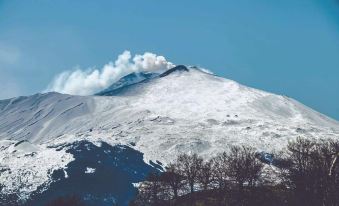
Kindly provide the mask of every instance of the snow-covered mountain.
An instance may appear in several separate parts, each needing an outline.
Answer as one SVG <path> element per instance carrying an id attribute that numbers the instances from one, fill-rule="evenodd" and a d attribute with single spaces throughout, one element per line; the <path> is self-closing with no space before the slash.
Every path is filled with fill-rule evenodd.
<path id="1" fill-rule="evenodd" d="M 130 171 L 129 185 L 142 179 L 148 171 L 171 161 L 180 153 L 196 153 L 207 158 L 219 152 L 227 150 L 229 146 L 237 144 L 249 145 L 266 152 L 283 150 L 290 139 L 302 136 L 309 138 L 339 138 L 339 123 L 286 96 L 277 95 L 241 85 L 237 82 L 206 73 L 196 68 L 177 66 L 160 75 L 150 74 L 132 74 L 125 77 L 107 89 L 95 96 L 77 96 L 55 93 L 38 94 L 26 97 L 20 97 L 0 101 L 0 160 L 1 182 L 4 186 L 3 192 L 8 194 L 19 191 L 21 199 L 26 199 L 55 187 L 58 181 L 65 182 L 72 179 L 78 173 L 85 176 L 105 171 L 100 166 L 107 158 L 118 157 L 124 159 L 121 151 L 125 151 L 132 158 L 137 157 L 144 161 L 134 162 L 127 165 L 128 161 L 119 162 L 124 167 L 113 167 Z M 81 151 L 96 151 L 92 155 L 100 157 L 87 166 L 85 157 Z M 114 201 L 124 205 L 127 197 L 119 198 L 117 193 L 112 193 L 107 205 Z M 136 168 L 130 165 L 141 165 Z M 77 171 L 70 176 L 71 171 Z M 54 177 L 57 172 L 58 178 Z"/>

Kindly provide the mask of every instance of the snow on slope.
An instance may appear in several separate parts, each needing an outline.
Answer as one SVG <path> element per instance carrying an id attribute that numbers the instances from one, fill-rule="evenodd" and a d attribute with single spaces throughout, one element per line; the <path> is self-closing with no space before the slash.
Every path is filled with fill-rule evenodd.
<path id="1" fill-rule="evenodd" d="M 27 184 L 22 190 L 28 193 L 35 190 L 36 186 L 48 183 L 48 174 L 56 168 L 63 168 L 72 160 L 72 156 L 64 151 L 63 145 L 76 141 L 87 140 L 97 145 L 104 141 L 112 145 L 119 144 L 128 145 L 144 153 L 145 162 L 158 160 L 166 164 L 174 159 L 177 154 L 195 152 L 205 157 L 210 157 L 214 154 L 226 150 L 230 145 L 241 144 L 253 146 L 262 151 L 278 151 L 284 149 L 289 140 L 301 136 L 312 138 L 339 138 L 339 123 L 315 111 L 288 97 L 273 94 L 244 86 L 236 82 L 205 73 L 191 67 L 188 71 L 181 69 L 171 71 L 157 77 L 121 88 L 111 93 L 115 96 L 74 96 L 56 93 L 39 94 L 27 97 L 21 97 L 0 101 L 0 166 L 6 170 L 14 171 L 20 168 L 31 172 L 25 176 Z M 26 155 L 24 161 L 10 162 L 17 157 L 13 154 L 14 143 L 25 140 L 31 143 L 35 155 Z M 19 173 L 1 173 L 1 180 L 13 178 Z M 17 186 L 11 185 L 11 181 L 5 181 L 5 188 L 15 190 Z M 25 154 L 31 154 L 31 150 L 28 150 Z M 35 186 L 28 186 L 31 182 Z"/>
<path id="2" fill-rule="evenodd" d="M 0 181 L 5 187 L 1 192 L 5 194 L 17 194 L 21 200 L 27 199 L 32 192 L 38 189 L 39 186 L 46 186 L 42 189 L 46 189 L 51 182 L 51 174 L 58 169 L 62 169 L 67 168 L 68 163 L 74 160 L 72 155 L 62 150 L 58 151 L 52 148 L 49 148 L 45 145 L 34 145 L 27 142 L 17 142 L 6 140 L 0 141 L 0 170 L 1 172 Z"/>

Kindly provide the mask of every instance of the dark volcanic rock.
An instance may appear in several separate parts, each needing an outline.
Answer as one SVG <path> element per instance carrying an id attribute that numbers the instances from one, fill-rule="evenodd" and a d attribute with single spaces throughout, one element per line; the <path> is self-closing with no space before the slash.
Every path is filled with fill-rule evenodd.
<path id="1" fill-rule="evenodd" d="M 71 147 L 68 151 L 74 155 L 75 160 L 69 164 L 66 171 L 61 170 L 54 172 L 52 176 L 55 181 L 51 184 L 47 190 L 41 193 L 36 193 L 30 201 L 25 205 L 34 206 L 42 206 L 51 201 L 59 197 L 66 197 L 71 195 L 75 195 L 85 202 L 89 206 L 100 206 L 127 205 L 130 200 L 136 195 L 137 189 L 131 184 L 143 181 L 150 172 L 158 172 L 156 168 L 144 163 L 143 158 L 143 154 L 127 146 L 111 146 L 105 143 L 98 147 L 89 142 L 81 141 Z"/>

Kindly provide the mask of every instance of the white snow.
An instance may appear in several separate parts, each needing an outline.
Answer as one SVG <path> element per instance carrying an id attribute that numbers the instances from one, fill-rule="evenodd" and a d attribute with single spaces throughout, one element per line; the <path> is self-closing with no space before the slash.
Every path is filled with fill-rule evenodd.
<path id="1" fill-rule="evenodd" d="M 21 97 L 0 101 L 0 151 L 1 167 L 10 169 L 11 173 L 5 171 L 0 177 L 4 181 L 7 190 L 14 190 L 19 185 L 18 177 L 24 184 L 23 194 L 28 194 L 39 186 L 49 182 L 49 176 L 56 168 L 65 168 L 68 163 L 73 160 L 72 155 L 66 153 L 64 148 L 59 151 L 52 148 L 80 140 L 87 140 L 97 145 L 103 142 L 113 145 L 119 144 L 128 145 L 144 153 L 144 159 L 146 163 L 158 160 L 166 164 L 175 159 L 178 154 L 195 152 L 202 156 L 209 158 L 217 153 L 228 149 L 229 145 L 242 144 L 252 146 L 261 151 L 279 151 L 285 149 L 288 141 L 299 136 L 310 138 L 339 138 L 339 123 L 290 98 L 247 87 L 233 81 L 205 73 L 191 68 L 189 72 L 175 72 L 162 78 L 158 78 L 132 86 L 115 96 L 74 96 L 55 93 L 39 94 L 27 97 Z M 14 144 L 22 140 L 28 141 L 23 143 L 14 148 Z"/>
<path id="2" fill-rule="evenodd" d="M 46 189 L 51 182 L 51 176 L 54 171 L 58 169 L 65 169 L 68 163 L 73 160 L 73 156 L 65 151 L 56 151 L 55 149 L 47 148 L 46 145 L 31 146 L 35 148 L 34 152 L 30 149 L 25 148 L 22 150 L 18 146 L 17 150 L 13 150 L 14 142 L 4 147 L 4 141 L 0 141 L 1 148 L 0 155 L 0 168 L 3 170 L 0 176 L 0 182 L 5 185 L 3 193 L 18 193 L 21 199 L 25 199 L 29 197 L 30 193 L 36 190 L 39 186 L 43 185 Z"/>
<path id="3" fill-rule="evenodd" d="M 86 167 L 85 173 L 87 174 L 91 174 L 95 172 L 96 169 L 94 168 Z"/>
<path id="4" fill-rule="evenodd" d="M 67 179 L 69 176 L 66 170 L 64 170 L 64 177 Z"/>

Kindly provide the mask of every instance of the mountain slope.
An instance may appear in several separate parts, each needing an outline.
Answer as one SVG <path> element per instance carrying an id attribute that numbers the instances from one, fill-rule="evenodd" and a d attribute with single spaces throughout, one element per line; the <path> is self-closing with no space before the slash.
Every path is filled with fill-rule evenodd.
<path id="1" fill-rule="evenodd" d="M 19 189 L 26 198 L 41 185 L 48 187 L 53 172 L 61 169 L 67 172 L 67 167 L 76 157 L 67 151 L 71 145 L 80 141 L 87 141 L 99 147 L 103 143 L 110 145 L 126 145 L 144 154 L 143 158 L 146 163 L 159 161 L 165 164 L 173 160 L 177 154 L 195 152 L 203 156 L 208 157 L 225 150 L 232 145 L 239 144 L 250 145 L 261 151 L 283 150 L 289 140 L 301 136 L 312 138 L 339 138 L 339 123 L 313 110 L 290 98 L 247 87 L 231 80 L 226 79 L 205 73 L 197 69 L 182 66 L 172 69 L 161 75 L 116 87 L 111 87 L 108 93 L 104 92 L 100 94 L 113 96 L 74 96 L 55 93 L 39 94 L 27 97 L 21 97 L 0 101 L 0 151 L 1 167 L 4 171 L 0 177 L 5 184 L 5 191 L 13 191 Z M 22 176 L 24 183 L 12 184 L 17 176 Z M 22 140 L 26 140 L 25 146 L 19 147 L 14 145 Z M 17 160 L 14 165 L 12 160 L 21 158 L 21 162 Z M 11 172 L 19 169 L 22 168 L 21 172 Z M 27 169 L 32 172 L 26 174 Z M 19 188 L 20 184 L 25 186 Z"/>

